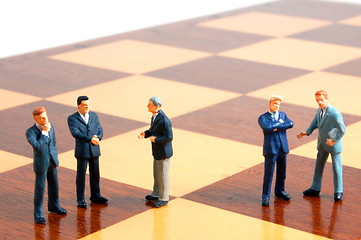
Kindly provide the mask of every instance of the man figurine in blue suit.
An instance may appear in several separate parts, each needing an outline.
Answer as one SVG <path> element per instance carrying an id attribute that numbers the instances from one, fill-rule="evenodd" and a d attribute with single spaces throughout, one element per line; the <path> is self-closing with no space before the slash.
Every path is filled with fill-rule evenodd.
<path id="1" fill-rule="evenodd" d="M 87 204 L 84 197 L 86 172 L 88 163 L 89 163 L 90 187 L 91 196 L 90 200 L 95 203 L 104 204 L 109 200 L 100 195 L 100 177 L 99 164 L 100 148 L 99 144 L 103 136 L 103 130 L 100 124 L 97 114 L 89 110 L 89 98 L 86 96 L 79 96 L 77 99 L 78 111 L 68 117 L 68 126 L 71 133 L 75 140 L 75 156 L 77 160 L 76 190 L 77 194 L 77 206 L 80 208 L 85 208 Z"/>
<path id="2" fill-rule="evenodd" d="M 286 167 L 286 158 L 289 150 L 286 130 L 292 128 L 295 124 L 287 117 L 286 113 L 279 111 L 280 105 L 283 100 L 281 96 L 272 95 L 269 102 L 269 111 L 263 114 L 259 117 L 258 122 L 263 131 L 264 136 L 263 153 L 265 159 L 262 198 L 262 206 L 269 206 L 270 193 L 275 165 L 277 163 L 276 180 L 274 193 L 276 197 L 287 202 L 291 198 L 285 191 Z"/>
<path id="3" fill-rule="evenodd" d="M 150 98 L 147 106 L 149 111 L 153 114 L 151 119 L 151 125 L 149 129 L 140 133 L 138 136 L 140 138 L 149 138 L 151 142 L 152 146 L 152 153 L 154 158 L 153 165 L 153 175 L 154 179 L 153 192 L 149 195 L 145 196 L 146 201 L 156 201 L 154 207 L 158 208 L 167 205 L 169 201 L 169 175 L 170 159 L 173 154 L 172 144 L 173 136 L 171 122 L 162 110 L 160 109 L 162 105 L 161 99 L 157 97 Z"/>
<path id="4" fill-rule="evenodd" d="M 33 148 L 34 157 L 33 162 L 33 169 L 36 175 L 35 181 L 34 200 L 34 221 L 40 224 L 45 224 L 46 221 L 42 213 L 46 180 L 48 181 L 48 210 L 59 215 L 63 215 L 67 213 L 66 209 L 61 208 L 59 202 L 59 192 L 57 166 L 59 165 L 56 143 L 56 139 L 54 127 L 49 123 L 45 107 L 38 107 L 33 110 L 33 117 L 36 123 L 26 131 L 26 138 Z"/>
<path id="5" fill-rule="evenodd" d="M 313 181 L 311 187 L 302 193 L 306 196 L 318 196 L 321 190 L 323 171 L 329 154 L 331 154 L 333 168 L 334 188 L 334 200 L 338 201 L 342 200 L 343 196 L 342 162 L 341 156 L 342 148 L 342 143 L 341 139 L 345 133 L 346 129 L 342 115 L 339 111 L 329 104 L 327 91 L 320 90 L 315 93 L 315 99 L 319 107 L 316 114 L 307 130 L 298 134 L 297 137 L 300 138 L 307 135 L 308 137 L 317 127 L 318 131 L 317 156 L 314 173 Z"/>

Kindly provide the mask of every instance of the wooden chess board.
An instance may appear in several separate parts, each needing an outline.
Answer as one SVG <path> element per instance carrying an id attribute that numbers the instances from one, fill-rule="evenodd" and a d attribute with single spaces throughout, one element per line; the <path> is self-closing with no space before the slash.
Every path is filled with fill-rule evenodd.
<path id="1" fill-rule="evenodd" d="M 361 40 L 361 5 L 319 1 L 296 1 L 274 2 L 83 42 L 8 58 L 0 59 L 0 94 L 2 98 L 0 109 L 2 120 L 0 148 L 0 239 L 6 239 L 177 239 L 361 239 L 360 200 L 361 152 L 358 139 L 361 128 Z M 76 111 L 76 98 L 80 95 L 90 96 L 91 110 L 97 112 L 104 130 L 104 137 L 101 143 L 101 192 L 110 201 L 107 206 L 90 204 L 87 209 L 76 208 L 74 141 L 67 128 L 67 117 Z M 47 226 L 39 226 L 33 223 L 33 196 L 34 174 L 32 170 L 32 150 L 25 137 L 25 130 L 33 124 L 31 113 L 36 106 L 45 106 L 56 131 L 59 160 L 60 203 L 69 212 L 65 217 L 47 213 L 46 199 L 44 209 Z M 343 138 L 344 200 L 337 204 L 333 200 L 332 163 L 328 162 L 325 169 L 321 196 L 316 198 L 303 197 L 302 192 L 311 185 L 315 160 L 317 132 L 300 140 L 296 138 L 297 133 L 307 128 L 317 108 L 313 93 L 321 89 L 328 91 L 330 103 L 342 112 L 348 130 Z M 287 132 L 291 149 L 288 158 L 286 190 L 292 197 L 289 203 L 272 198 L 268 208 L 261 207 L 261 193 L 263 173 L 262 132 L 257 122 L 258 116 L 267 111 L 269 97 L 273 94 L 282 95 L 285 99 L 280 108 L 295 122 L 295 127 Z M 163 110 L 172 121 L 174 134 L 174 156 L 171 161 L 171 201 L 167 207 L 155 209 L 143 199 L 152 189 L 152 158 L 149 140 L 137 140 L 137 133 L 149 127 L 151 116 L 146 107 L 148 99 L 158 95 L 164 102 Z M 85 196 L 89 196 L 88 183 Z"/>

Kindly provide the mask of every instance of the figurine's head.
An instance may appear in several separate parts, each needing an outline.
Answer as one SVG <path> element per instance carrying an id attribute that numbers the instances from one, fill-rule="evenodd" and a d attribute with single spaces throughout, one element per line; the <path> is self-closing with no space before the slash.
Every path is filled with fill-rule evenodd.
<path id="1" fill-rule="evenodd" d="M 87 114 L 85 113 L 89 112 L 89 98 L 86 96 L 79 96 L 77 99 L 78 111 L 82 114 Z"/>
<path id="2" fill-rule="evenodd" d="M 37 123 L 40 125 L 45 125 L 48 121 L 48 117 L 46 111 L 47 110 L 43 107 L 38 107 L 34 109 L 32 113 L 35 121 Z"/>
<path id="3" fill-rule="evenodd" d="M 158 112 L 158 111 L 161 107 L 162 106 L 162 102 L 160 98 L 158 97 L 152 97 L 151 99 L 150 97 L 147 107 L 149 112 L 153 113 L 153 114 Z"/>
<path id="4" fill-rule="evenodd" d="M 276 95 L 272 95 L 269 102 L 269 108 L 270 112 L 275 112 L 279 110 L 281 102 L 283 101 L 283 97 L 281 96 Z"/>
<path id="5" fill-rule="evenodd" d="M 315 93 L 315 99 L 320 108 L 322 108 L 323 109 L 327 107 L 329 103 L 328 100 L 328 96 L 327 92 L 323 90 L 320 90 Z"/>

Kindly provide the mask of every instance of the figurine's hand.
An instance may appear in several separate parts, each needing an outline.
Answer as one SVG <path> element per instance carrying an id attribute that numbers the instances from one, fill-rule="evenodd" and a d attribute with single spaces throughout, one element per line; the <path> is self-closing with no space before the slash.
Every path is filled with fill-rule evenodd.
<path id="1" fill-rule="evenodd" d="M 307 135 L 307 132 L 299 132 L 301 133 L 297 134 L 297 138 L 302 138 L 302 137 Z"/>
<path id="2" fill-rule="evenodd" d="M 142 132 L 138 134 L 138 139 L 143 139 L 145 137 L 145 133 L 143 132 Z"/>
<path id="3" fill-rule="evenodd" d="M 152 136 L 150 137 L 149 137 L 151 142 L 155 142 L 156 136 Z"/>
<path id="4" fill-rule="evenodd" d="M 284 123 L 284 120 L 283 119 L 279 119 L 280 124 L 281 123 Z"/>
<path id="5" fill-rule="evenodd" d="M 44 131 L 49 132 L 51 128 L 51 126 L 49 122 L 48 122 L 43 125 L 41 125 L 42 131 Z"/>
<path id="6" fill-rule="evenodd" d="M 334 146 L 332 145 L 336 144 L 336 140 L 335 142 L 334 140 L 330 138 L 326 140 L 326 145 L 330 146 Z"/>
<path id="7" fill-rule="evenodd" d="M 100 141 L 98 137 L 93 136 L 92 140 L 91 138 L 91 143 L 95 145 L 99 145 Z"/>

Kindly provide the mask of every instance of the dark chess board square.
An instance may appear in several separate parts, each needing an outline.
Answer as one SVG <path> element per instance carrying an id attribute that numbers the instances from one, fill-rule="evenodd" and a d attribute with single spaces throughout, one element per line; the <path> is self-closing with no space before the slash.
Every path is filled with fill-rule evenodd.
<path id="1" fill-rule="evenodd" d="M 150 76 L 162 78 L 193 84 L 229 91 L 231 91 L 245 94 L 262 88 L 288 80 L 308 73 L 308 71 L 254 62 L 218 56 L 214 56 L 183 64 L 153 72 L 146 74 Z"/>
<path id="2" fill-rule="evenodd" d="M 334 202 L 333 197 L 332 163 L 326 163 L 323 179 L 323 185 L 320 197 L 304 197 L 302 192 L 310 186 L 312 179 L 315 160 L 293 155 L 289 155 L 287 161 L 287 170 L 286 191 L 293 198 L 288 202 L 273 198 L 273 188 L 271 191 L 271 199 L 269 207 L 262 207 L 261 204 L 263 173 L 264 164 L 260 164 L 186 195 L 183 198 L 252 217 L 308 232 L 333 239 L 357 239 L 361 234 L 361 230 L 358 226 L 359 222 L 359 214 L 354 214 L 359 212 L 358 202 L 353 200 L 361 198 L 361 194 L 357 185 L 361 170 L 349 167 L 344 167 L 344 175 L 345 191 L 344 201 L 338 202 Z"/>

